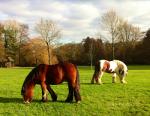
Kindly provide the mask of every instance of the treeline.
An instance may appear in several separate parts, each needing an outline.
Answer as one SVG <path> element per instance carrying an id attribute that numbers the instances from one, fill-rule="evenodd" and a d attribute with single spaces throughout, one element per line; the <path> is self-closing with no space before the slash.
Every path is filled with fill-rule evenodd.
<path id="1" fill-rule="evenodd" d="M 53 64 L 57 62 L 58 62 L 56 57 L 52 52 L 54 45 L 50 43 L 54 39 L 59 35 L 59 33 L 56 28 L 56 27 L 52 21 L 50 20 L 44 20 L 42 18 L 36 26 L 36 31 L 37 29 L 40 34 L 41 32 L 41 37 L 39 37 L 29 38 L 29 28 L 27 24 L 23 24 L 14 20 L 8 20 L 1 22 L 0 23 L 0 67 L 8 67 L 13 65 L 11 64 L 18 66 L 34 66 L 38 64 L 44 63 L 49 64 Z M 43 28 L 41 29 L 39 28 L 41 27 Z M 42 29 L 46 29 L 43 31 Z M 46 38 L 43 37 L 47 36 L 46 37 Z"/>
<path id="2" fill-rule="evenodd" d="M 150 64 L 150 29 L 146 31 L 143 37 L 141 37 L 141 32 L 139 32 L 138 28 L 128 24 L 127 22 L 119 23 L 119 28 L 117 25 L 117 33 L 116 38 L 120 38 L 113 43 L 113 47 L 111 41 L 104 41 L 104 38 L 100 37 L 100 38 L 85 37 L 82 41 L 81 43 L 72 43 L 62 44 L 62 45 L 55 43 L 56 44 L 47 43 L 52 41 L 55 37 L 58 37 L 59 33 L 54 26 L 50 25 L 47 29 L 54 27 L 51 29 L 55 30 L 55 33 L 44 39 L 43 40 L 44 35 L 40 37 L 29 38 L 29 28 L 27 24 L 23 24 L 18 22 L 14 20 L 6 20 L 8 21 L 1 22 L 0 25 L 0 67 L 2 66 L 6 66 L 8 60 L 12 61 L 16 66 L 34 66 L 38 64 L 44 63 L 49 64 L 54 64 L 58 62 L 59 61 L 68 61 L 73 62 L 79 65 L 92 65 L 94 64 L 96 60 L 103 59 L 111 60 L 113 59 L 112 54 L 112 50 L 114 46 L 114 59 L 118 59 L 123 61 L 128 64 Z M 41 23 L 38 24 L 37 28 L 39 28 L 48 24 L 45 24 L 42 19 Z M 42 33 L 43 31 L 41 30 L 37 30 Z"/>
<path id="3" fill-rule="evenodd" d="M 56 49 L 57 53 L 62 57 L 61 59 L 68 61 L 68 60 L 77 64 L 84 65 L 89 65 L 94 64 L 96 60 L 104 59 L 111 60 L 112 60 L 112 43 L 108 42 L 103 42 L 102 39 L 96 39 L 88 37 L 84 39 L 83 40 L 82 42 L 77 44 L 73 43 L 63 45 Z M 144 37 L 134 43 L 135 44 L 133 47 L 132 41 L 127 42 L 125 43 L 119 42 L 115 42 L 114 46 L 115 50 L 114 57 L 115 55 L 115 59 L 118 59 L 123 61 L 128 64 L 150 64 L 150 28 L 146 33 Z"/>

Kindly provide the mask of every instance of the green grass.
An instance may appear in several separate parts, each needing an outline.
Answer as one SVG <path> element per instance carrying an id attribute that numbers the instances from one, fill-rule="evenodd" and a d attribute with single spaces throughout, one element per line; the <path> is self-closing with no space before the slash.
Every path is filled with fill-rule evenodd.
<path id="1" fill-rule="evenodd" d="M 119 83 L 119 79 L 116 84 L 111 84 L 111 75 L 105 73 L 102 79 L 104 83 L 103 85 L 90 84 L 90 81 L 93 74 L 93 70 L 90 70 L 90 67 L 85 67 L 81 66 L 83 67 L 79 67 L 81 88 L 81 92 L 82 100 L 80 104 L 76 104 L 75 102 L 71 103 L 65 103 L 64 100 L 66 99 L 68 92 L 66 83 L 59 85 L 53 85 L 52 87 L 58 96 L 58 102 L 52 102 L 49 94 L 49 100 L 46 104 L 41 102 L 41 89 L 39 85 L 36 86 L 34 92 L 34 100 L 29 104 L 23 104 L 22 96 L 20 94 L 22 84 L 26 76 L 32 68 L 0 68 L 0 115 L 21 116 L 30 116 L 34 115 L 45 116 L 47 115 L 52 116 L 81 116 L 79 115 L 86 116 L 125 116 L 150 116 L 150 66 L 129 66 L 129 73 L 126 79 L 129 84 L 123 84 Z"/>

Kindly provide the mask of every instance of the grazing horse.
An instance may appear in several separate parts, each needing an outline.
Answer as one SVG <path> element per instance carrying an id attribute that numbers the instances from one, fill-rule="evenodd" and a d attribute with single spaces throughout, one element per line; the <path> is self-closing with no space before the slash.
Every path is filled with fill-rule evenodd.
<path id="1" fill-rule="evenodd" d="M 127 83 L 124 79 L 128 72 L 127 66 L 121 61 L 117 60 L 110 61 L 104 60 L 100 60 L 96 62 L 95 67 L 95 71 L 92 78 L 91 83 L 93 84 L 95 79 L 96 83 L 101 84 L 102 84 L 101 78 L 102 78 L 104 72 L 111 73 L 113 75 L 112 78 L 112 83 L 115 83 L 116 81 L 116 76 L 117 74 L 120 79 L 120 82 L 123 83 Z"/>
<path id="2" fill-rule="evenodd" d="M 42 93 L 42 101 L 45 102 L 48 100 L 47 98 L 48 91 L 51 95 L 52 99 L 52 101 L 56 101 L 57 100 L 57 96 L 53 90 L 50 86 L 51 83 L 53 85 L 63 83 L 61 82 L 66 81 L 68 82 L 68 86 L 69 92 L 68 96 L 66 100 L 66 102 L 70 102 L 73 101 L 73 94 L 77 103 L 78 102 L 81 101 L 81 97 L 79 92 L 80 86 L 79 79 L 79 75 L 77 67 L 74 64 L 65 62 L 64 63 L 54 64 L 56 65 L 51 65 L 41 64 L 34 68 L 32 70 L 28 75 L 25 80 L 22 87 L 21 94 L 23 97 L 24 103 L 29 103 L 32 101 L 33 91 L 34 88 L 36 84 L 40 84 L 41 85 Z"/>

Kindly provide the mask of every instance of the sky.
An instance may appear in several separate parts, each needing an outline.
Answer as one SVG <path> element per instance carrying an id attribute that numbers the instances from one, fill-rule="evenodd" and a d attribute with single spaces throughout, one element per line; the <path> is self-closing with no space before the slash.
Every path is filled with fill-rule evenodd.
<path id="1" fill-rule="evenodd" d="M 111 9 L 115 10 L 117 14 L 125 20 L 126 20 L 130 23 L 141 28 L 141 30 L 145 31 L 149 29 L 150 25 L 150 0 L 0 0 L 0 21 L 4 21 L 9 19 L 13 19 L 18 21 L 19 22 L 24 23 L 29 25 L 30 33 L 30 37 L 33 37 L 37 35 L 34 29 L 35 25 L 41 18 L 48 19 L 55 21 L 55 22 L 60 29 L 62 34 L 60 41 L 65 43 L 72 42 L 80 42 L 85 38 L 88 36 L 93 37 L 97 37 L 99 32 L 103 35 L 105 32 L 104 36 L 106 36 L 106 30 L 105 30 L 100 26 L 101 16 L 105 13 Z"/>

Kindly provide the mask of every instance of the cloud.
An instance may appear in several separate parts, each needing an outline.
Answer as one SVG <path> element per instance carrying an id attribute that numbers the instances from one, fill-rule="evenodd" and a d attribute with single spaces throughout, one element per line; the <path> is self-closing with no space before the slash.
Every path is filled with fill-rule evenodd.
<path id="1" fill-rule="evenodd" d="M 38 0 L 1 0 L 0 3 L 0 19 L 2 20 L 6 20 L 12 18 L 24 23 L 29 24 L 31 30 L 30 32 L 34 33 L 34 25 L 39 21 L 41 17 L 54 20 L 59 26 L 62 30 L 63 35 L 62 37 L 63 41 L 67 42 L 71 41 L 75 41 L 79 42 L 80 41 L 88 36 L 95 36 L 98 31 L 99 33 L 99 31 L 103 33 L 103 29 L 100 30 L 100 18 L 103 14 L 104 13 L 110 9 L 112 9 L 116 10 L 117 14 L 123 17 L 123 19 L 127 20 L 131 23 L 139 26 L 143 29 L 147 29 L 150 24 L 150 15 L 149 17 L 150 6 L 149 8 L 150 1 L 146 0 L 92 0 L 42 0 L 44 1 Z"/>

